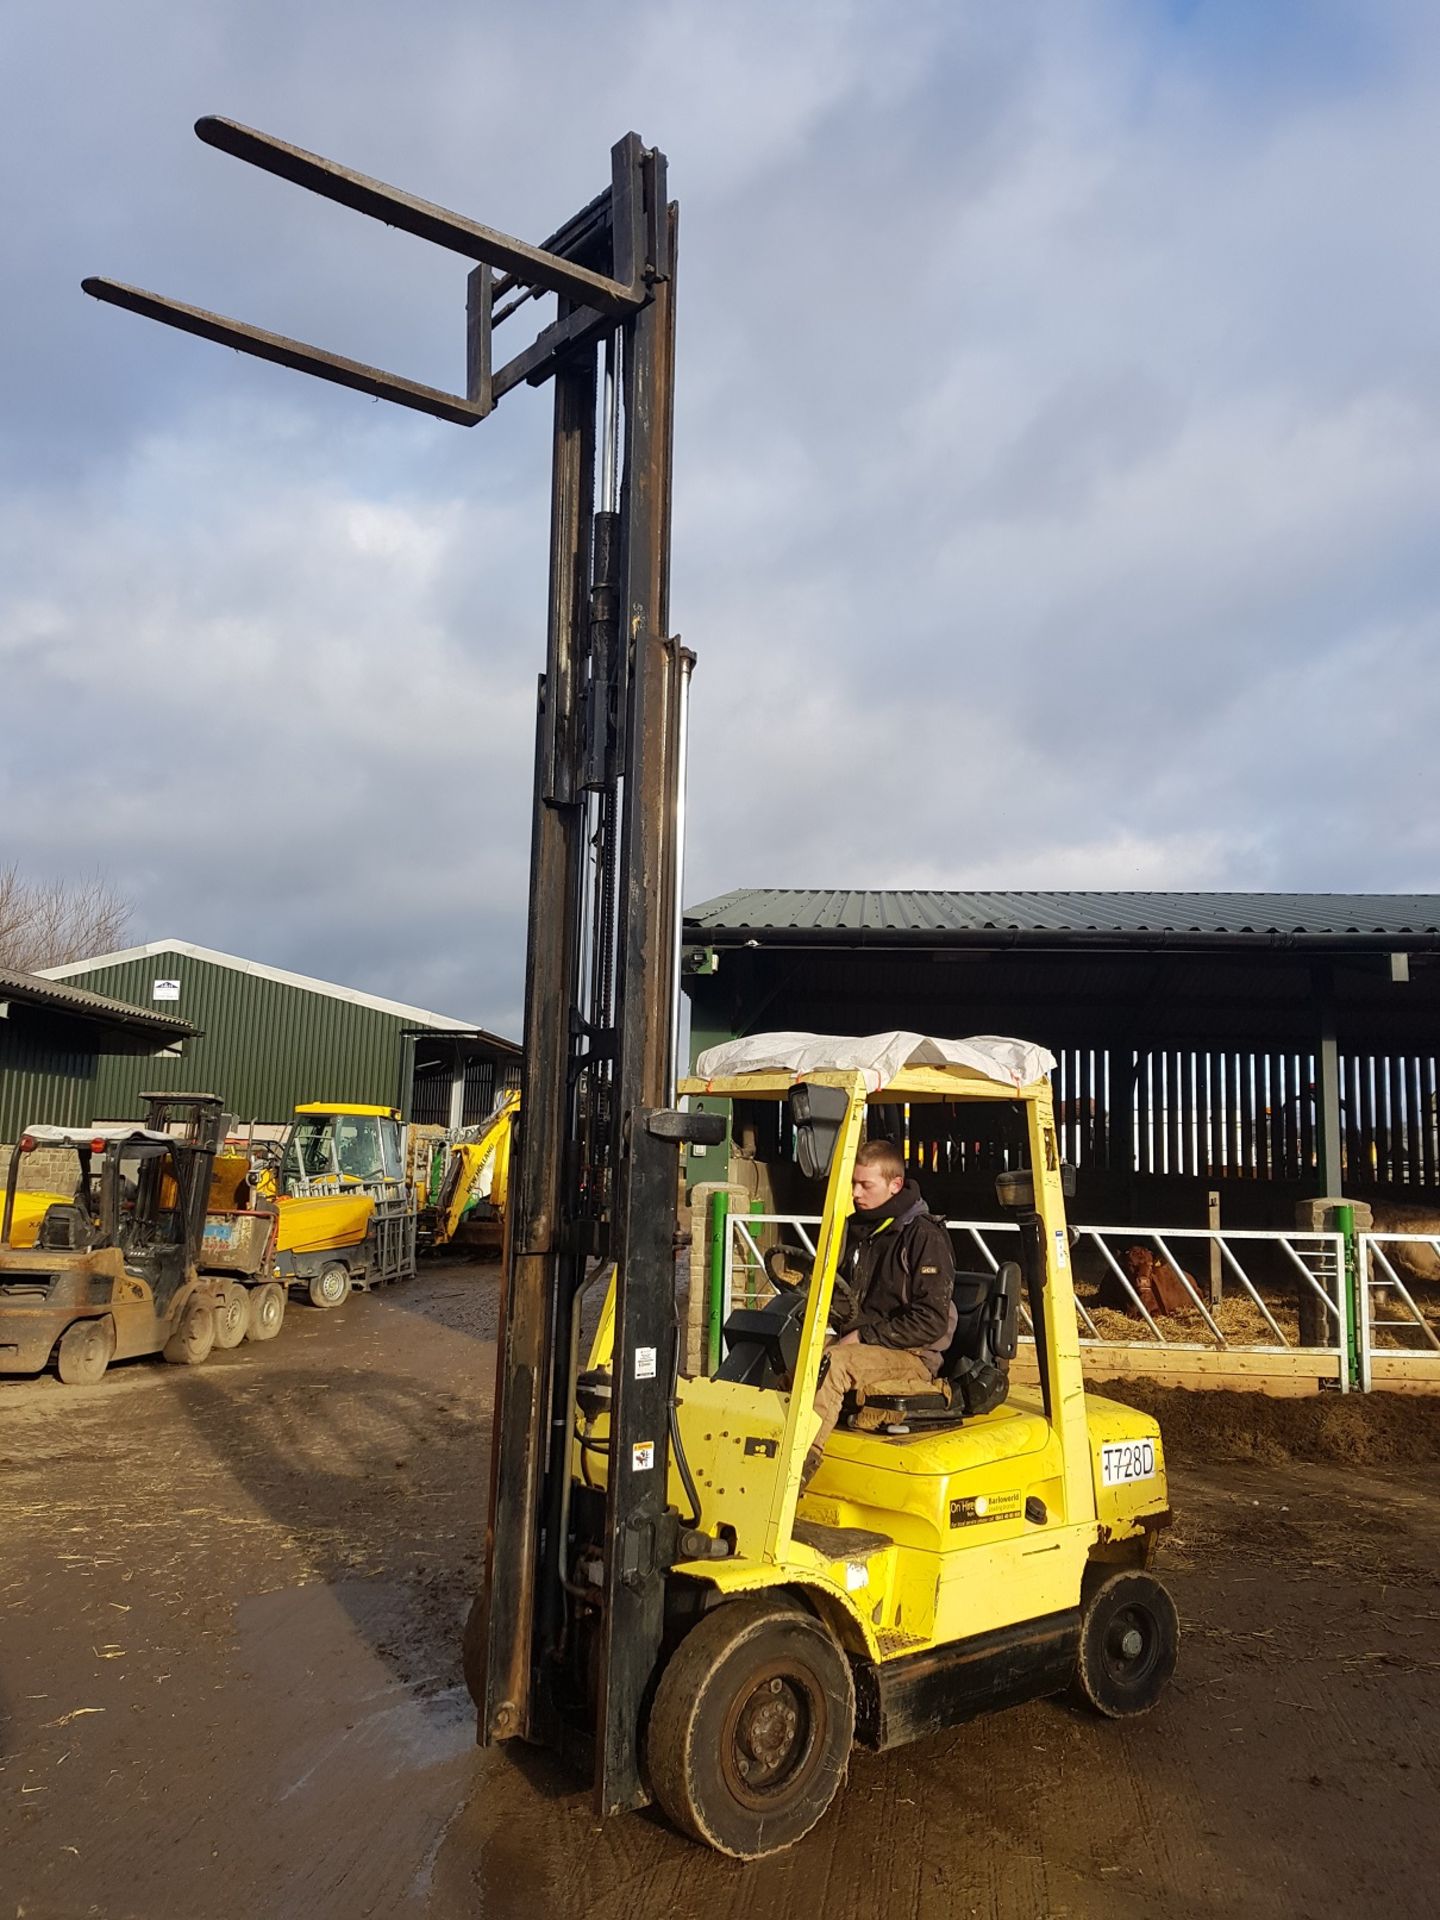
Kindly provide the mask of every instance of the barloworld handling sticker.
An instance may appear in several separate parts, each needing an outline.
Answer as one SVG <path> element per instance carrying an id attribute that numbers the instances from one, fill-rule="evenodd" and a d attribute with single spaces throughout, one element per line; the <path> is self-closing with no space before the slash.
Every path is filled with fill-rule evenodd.
<path id="1" fill-rule="evenodd" d="M 1023 1511 L 1023 1498 L 1019 1489 L 994 1494 L 969 1496 L 953 1499 L 950 1503 L 950 1524 L 952 1528 L 988 1522 L 1020 1518 Z"/>

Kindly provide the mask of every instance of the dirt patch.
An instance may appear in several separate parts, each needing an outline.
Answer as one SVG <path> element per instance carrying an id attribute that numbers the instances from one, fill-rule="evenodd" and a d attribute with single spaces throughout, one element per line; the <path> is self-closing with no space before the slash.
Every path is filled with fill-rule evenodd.
<path id="1" fill-rule="evenodd" d="M 1440 1398 L 1379 1393 L 1306 1397 L 1273 1397 L 1257 1392 L 1195 1391 L 1131 1379 L 1094 1383 L 1093 1391 L 1153 1415 L 1161 1424 L 1168 1461 L 1181 1464 L 1245 1461 L 1274 1464 L 1297 1460 L 1371 1465 L 1440 1463 Z"/>
<path id="2" fill-rule="evenodd" d="M 366 1920 L 526 1920 L 583 1907 L 587 1920 L 734 1920 L 738 1913 L 901 1920 L 1365 1920 L 1430 1915 L 1440 1874 L 1435 1727 L 1440 1726 L 1440 1504 L 1435 1500 L 1438 1408 L 1410 1399 L 1280 1401 L 1121 1384 L 1114 1395 L 1159 1412 L 1169 1444 L 1175 1525 L 1162 1537 L 1159 1568 L 1182 1612 L 1181 1666 L 1154 1714 L 1119 1726 L 1043 1701 L 880 1755 L 856 1752 L 838 1806 L 797 1848 L 750 1868 L 703 1852 L 650 1812 L 597 1822 L 588 1787 L 545 1752 L 477 1748 L 457 1663 L 460 1629 L 483 1549 L 497 1292 L 494 1269 L 448 1267 L 325 1314 L 296 1304 L 278 1342 L 217 1354 L 200 1370 L 127 1362 L 94 1389 L 64 1389 L 53 1379 L 0 1387 L 0 1451 L 9 1499 L 0 1545 L 0 1815 L 4 1890 L 30 1914 L 120 1920 Z"/>

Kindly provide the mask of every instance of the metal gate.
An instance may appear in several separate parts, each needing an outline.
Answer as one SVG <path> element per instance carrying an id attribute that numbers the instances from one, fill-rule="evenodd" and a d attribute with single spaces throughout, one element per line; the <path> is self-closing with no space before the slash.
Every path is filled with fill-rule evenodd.
<path id="1" fill-rule="evenodd" d="M 1376 1232 L 1359 1235 L 1359 1321 L 1357 1344 L 1361 1386 L 1405 1390 L 1440 1391 L 1440 1341 L 1435 1328 L 1440 1319 L 1440 1235 Z"/>
<path id="2" fill-rule="evenodd" d="M 1072 1227 L 1070 1252 L 1076 1282 L 1076 1309 L 1085 1372 L 1096 1380 L 1138 1375 L 1180 1385 L 1233 1387 L 1302 1394 L 1324 1387 L 1346 1391 L 1352 1383 L 1353 1311 L 1348 1300 L 1345 1236 L 1338 1232 L 1207 1231 L 1195 1228 Z M 724 1215 L 724 1259 L 715 1262 L 724 1296 L 713 1304 L 722 1314 L 735 1304 L 760 1302 L 772 1292 L 762 1261 L 767 1248 L 784 1240 L 813 1252 L 818 1216 Z M 1012 1221 L 948 1220 L 959 1265 L 994 1270 L 1004 1259 L 1014 1256 L 1020 1228 Z M 1170 1313 L 1154 1313 L 1136 1283 L 1134 1249 L 1140 1249 L 1178 1285 L 1185 1305 Z M 1027 1343 L 1033 1357 L 1033 1338 L 1022 1306 L 1022 1343 Z M 1023 1344 L 1018 1370 L 1023 1378 L 1028 1347 Z M 1440 1342 L 1436 1342 L 1437 1384 L 1440 1384 Z"/>

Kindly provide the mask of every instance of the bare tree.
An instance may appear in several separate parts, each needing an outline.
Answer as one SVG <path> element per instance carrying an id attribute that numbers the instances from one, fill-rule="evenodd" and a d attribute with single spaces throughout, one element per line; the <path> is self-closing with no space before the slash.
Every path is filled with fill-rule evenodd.
<path id="1" fill-rule="evenodd" d="M 122 946 L 133 908 L 98 871 L 75 881 L 26 879 L 14 863 L 0 869 L 0 966 L 29 972 L 93 957 Z"/>

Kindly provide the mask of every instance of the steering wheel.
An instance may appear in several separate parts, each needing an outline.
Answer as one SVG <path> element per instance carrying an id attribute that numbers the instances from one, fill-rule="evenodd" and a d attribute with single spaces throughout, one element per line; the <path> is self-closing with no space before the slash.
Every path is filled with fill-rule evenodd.
<path id="1" fill-rule="evenodd" d="M 802 1292 L 808 1289 L 813 1273 L 813 1256 L 802 1250 L 784 1245 L 771 1248 L 764 1254 L 764 1266 L 767 1277 L 779 1291 Z M 838 1271 L 834 1277 L 832 1298 L 841 1306 L 845 1319 L 858 1319 L 860 1304 L 854 1290 Z"/>

